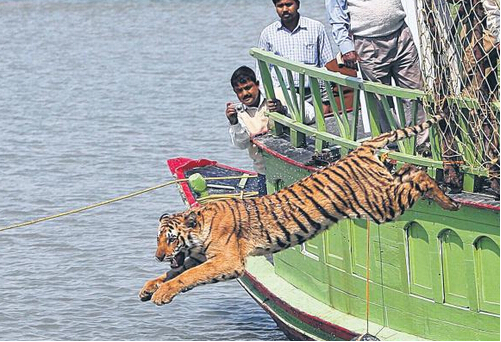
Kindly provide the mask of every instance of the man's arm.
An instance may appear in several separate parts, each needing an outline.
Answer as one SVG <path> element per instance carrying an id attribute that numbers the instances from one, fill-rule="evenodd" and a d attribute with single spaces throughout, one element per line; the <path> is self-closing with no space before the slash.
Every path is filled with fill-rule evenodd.
<path id="1" fill-rule="evenodd" d="M 231 140 L 233 145 L 241 149 L 245 149 L 249 147 L 250 145 L 250 136 L 246 128 L 239 122 L 234 125 L 230 125 L 229 128 L 229 132 Z"/>
<path id="2" fill-rule="evenodd" d="M 246 128 L 240 120 L 238 120 L 237 112 L 232 103 L 229 102 L 225 105 L 227 106 L 225 114 L 230 124 L 229 128 L 229 132 L 232 144 L 241 149 L 249 148 L 250 142 L 250 136 Z"/>
<path id="3" fill-rule="evenodd" d="M 340 50 L 343 55 L 351 51 L 354 51 L 354 46 L 353 41 L 349 34 L 350 24 L 350 19 L 348 13 L 346 0 L 325 0 L 325 4 L 329 19 L 329 23 L 330 23 L 332 27 L 332 31 L 335 43 L 338 45 Z"/>
<path id="4" fill-rule="evenodd" d="M 354 44 L 349 32 L 350 28 L 350 18 L 348 13 L 347 0 L 325 0 L 325 4 L 329 19 L 330 25 L 331 23 L 334 40 L 339 47 L 345 65 L 349 68 L 356 69 L 356 64 L 360 59 L 354 48 Z"/>

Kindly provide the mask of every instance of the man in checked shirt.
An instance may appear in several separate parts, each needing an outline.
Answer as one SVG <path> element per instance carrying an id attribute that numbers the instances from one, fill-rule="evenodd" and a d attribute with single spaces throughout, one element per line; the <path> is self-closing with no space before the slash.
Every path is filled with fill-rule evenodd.
<path id="1" fill-rule="evenodd" d="M 258 47 L 264 50 L 289 59 L 293 61 L 302 63 L 318 67 L 323 67 L 329 62 L 334 59 L 332 48 L 323 24 L 317 21 L 300 15 L 298 11 L 300 4 L 300 0 L 272 0 L 275 6 L 276 11 L 280 19 L 267 26 L 262 32 L 258 43 Z M 305 87 L 306 101 L 312 102 L 312 97 L 308 78 L 305 79 Z M 270 67 L 274 87 L 279 87 L 279 82 L 274 70 Z M 321 84 L 322 99 L 325 104 L 328 100 L 328 97 L 322 82 Z M 294 80 L 294 86 L 299 88 L 299 75 L 293 72 Z M 257 65 L 256 65 L 258 79 L 262 79 Z M 284 78 L 287 83 L 287 77 Z"/>

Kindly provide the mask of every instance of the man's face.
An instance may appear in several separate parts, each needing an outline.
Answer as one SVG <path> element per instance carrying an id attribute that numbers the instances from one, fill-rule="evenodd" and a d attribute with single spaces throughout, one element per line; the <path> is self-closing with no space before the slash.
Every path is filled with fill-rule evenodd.
<path id="1" fill-rule="evenodd" d="M 247 106 L 252 107 L 257 107 L 259 104 L 259 100 L 260 94 L 259 89 L 259 85 L 250 80 L 248 80 L 243 83 L 238 83 L 233 89 L 239 100 L 241 102 Z"/>
<path id="2" fill-rule="evenodd" d="M 296 1 L 292 0 L 279 0 L 275 5 L 277 14 L 281 19 L 281 20 L 284 24 L 295 21 L 298 15 L 299 4 Z"/>

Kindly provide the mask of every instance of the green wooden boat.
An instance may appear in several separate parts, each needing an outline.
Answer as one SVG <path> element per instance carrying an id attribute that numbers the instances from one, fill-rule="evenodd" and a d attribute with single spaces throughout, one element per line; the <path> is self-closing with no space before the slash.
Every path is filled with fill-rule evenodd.
<path id="1" fill-rule="evenodd" d="M 381 340 L 499 340 L 499 204 L 487 195 L 463 193 L 452 196 L 463 205 L 459 212 L 445 212 L 433 202 L 422 200 L 395 222 L 378 225 L 371 222 L 369 265 L 370 274 L 369 309 L 369 324 L 367 329 L 366 283 L 367 229 L 365 220 L 346 220 L 334 225 L 326 232 L 303 245 L 275 254 L 272 263 L 262 257 L 248 260 L 247 274 L 239 281 L 249 293 L 275 320 L 280 327 L 293 339 L 331 340 L 335 339 L 348 340 L 368 332 Z M 307 175 L 312 170 L 280 153 L 289 149 L 278 145 L 276 138 L 264 137 L 257 141 L 264 150 L 267 170 L 268 190 L 275 191 Z"/>
<path id="2" fill-rule="evenodd" d="M 273 318 L 281 329 L 293 340 L 348 340 L 363 336 L 368 331 L 380 340 L 499 340 L 499 206 L 487 196 L 463 193 L 452 196 L 463 205 L 459 212 L 445 212 L 433 203 L 424 200 L 418 203 L 395 222 L 371 226 L 369 260 L 367 256 L 367 222 L 360 220 L 346 220 L 334 225 L 326 232 L 305 244 L 276 254 L 271 258 L 257 257 L 248 259 L 246 273 L 239 281 L 243 287 Z M 206 178 L 234 177 L 230 179 L 212 180 L 203 195 L 189 181 L 178 184 L 183 198 L 187 206 L 197 206 L 205 199 L 217 200 L 217 196 L 255 196 L 258 187 L 256 178 L 237 178 L 256 174 L 204 159 L 195 160 L 182 157 L 168 160 L 169 169 L 176 178 L 181 179 L 196 175 Z M 315 169 L 277 153 L 276 138 L 263 136 L 257 143 L 265 149 L 270 191 L 274 183 L 282 186 L 306 175 Z M 367 260 L 370 264 L 369 308 L 367 312 L 366 271 Z M 267 150 L 265 143 L 271 139 L 275 150 Z M 303 160 L 308 152 L 302 151 Z"/>
<path id="3" fill-rule="evenodd" d="M 497 91 L 489 93 L 484 84 L 475 88 L 464 80 L 487 75 L 485 67 L 466 75 L 454 73 L 453 63 L 462 61 L 458 57 L 442 58 L 449 50 L 439 48 L 447 43 L 433 23 L 437 23 L 443 13 L 432 9 L 421 21 L 423 30 L 429 30 L 422 37 L 436 37 L 434 45 L 421 41 L 421 53 L 437 63 L 434 68 L 423 70 L 426 86 L 423 91 L 387 86 L 290 61 L 259 49 L 251 49 L 250 53 L 256 60 L 261 72 L 266 98 L 273 98 L 276 89 L 271 78 L 278 80 L 292 117 L 286 117 L 278 113 L 268 113 L 275 125 L 271 133 L 254 139 L 254 143 L 262 149 L 266 165 L 268 193 L 274 192 L 300 179 L 359 145 L 365 138 L 381 134 L 378 125 L 380 115 L 386 115 L 393 128 L 400 127 L 397 118 L 404 117 L 404 103 L 409 103 L 414 117 L 422 104 L 427 114 L 443 113 L 447 127 L 430 129 L 430 149 L 428 154 L 417 151 L 414 140 L 400 142 L 395 149 L 383 151 L 397 169 L 407 162 L 422 167 L 441 184 L 453 190 L 451 195 L 463 205 L 458 212 L 444 211 L 431 201 L 421 200 L 396 221 L 379 225 L 361 220 L 343 220 L 312 240 L 274 255 L 271 261 L 264 258 L 255 258 L 248 261 L 246 274 L 239 282 L 292 339 L 333 340 L 356 339 L 367 333 L 381 340 L 500 340 L 499 169 L 499 99 Z M 316 113 L 316 124 L 306 125 L 303 119 L 306 80 L 310 88 Z M 319 86 L 324 81 L 334 115 L 325 117 Z M 465 11 L 457 8 L 468 2 L 460 2 L 455 4 L 458 15 L 464 15 Z M 293 73 L 299 73 L 299 83 L 292 87 Z M 346 89 L 353 93 L 348 106 L 345 100 Z M 455 157 L 450 156 L 451 146 L 455 146 Z M 478 127 L 482 127 L 483 137 L 479 137 Z M 420 1 L 426 5 L 433 5 L 431 1 Z"/>
<path id="4" fill-rule="evenodd" d="M 379 225 L 361 220 L 343 220 L 309 242 L 267 257 L 249 258 L 245 274 L 239 281 L 249 294 L 263 307 L 290 338 L 298 340 L 343 340 L 376 338 L 382 340 L 500 340 L 500 304 L 499 131 L 499 96 L 497 88 L 489 94 L 487 59 L 492 57 L 492 53 L 476 65 L 463 63 L 472 29 L 479 36 L 479 17 L 472 16 L 473 8 L 482 2 L 473 0 L 452 3 L 450 12 L 435 7 L 436 1 L 419 0 L 418 18 L 421 58 L 427 60 L 428 67 L 423 69 L 426 87 L 423 91 L 387 86 L 297 63 L 258 49 L 251 49 L 250 54 L 258 61 L 266 98 L 273 98 L 276 89 L 272 79 L 277 79 L 291 113 L 290 118 L 274 112 L 268 113 L 275 126 L 270 133 L 253 139 L 263 152 L 267 173 L 267 190 L 271 193 L 293 183 L 356 147 L 367 137 L 380 135 L 379 115 L 386 115 L 393 129 L 400 127 L 407 103 L 415 119 L 421 104 L 428 115 L 440 113 L 445 117 L 446 127 L 430 129 L 429 153 L 418 152 L 414 139 L 400 142 L 395 149 L 381 151 L 394 162 L 395 170 L 407 162 L 422 167 L 437 181 L 454 190 L 450 195 L 463 205 L 457 212 L 444 211 L 431 201 L 421 200 L 394 222 Z M 307 83 L 309 85 L 317 121 L 312 125 L 304 124 L 304 104 Z M 325 116 L 320 91 L 320 82 L 325 82 L 332 113 L 330 117 Z M 476 57 L 483 55 L 478 43 L 473 48 Z M 299 84 L 289 87 L 293 82 L 293 73 L 299 74 Z M 499 68 L 499 56 L 496 64 L 489 66 L 492 70 Z"/>

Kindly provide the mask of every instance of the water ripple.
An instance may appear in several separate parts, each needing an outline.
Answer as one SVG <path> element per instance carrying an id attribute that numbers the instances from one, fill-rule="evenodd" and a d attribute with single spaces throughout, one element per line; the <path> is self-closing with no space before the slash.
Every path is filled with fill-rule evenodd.
<path id="1" fill-rule="evenodd" d="M 210 6 L 200 0 L 140 1 L 48 0 L 0 1 L 0 47 L 0 128 L 0 227 L 77 208 L 161 183 L 171 178 L 165 164 L 166 159 L 181 156 L 215 159 L 244 169 L 252 166 L 245 152 L 231 147 L 224 115 L 224 103 L 236 100 L 228 81 L 232 71 L 242 64 L 255 66 L 247 50 L 256 44 L 260 30 L 277 16 L 269 0 L 213 0 Z M 156 227 L 160 214 L 185 209 L 176 188 L 172 187 L 80 214 L 0 233 L 0 306 L 0 340 L 285 340 L 272 320 L 235 281 L 200 287 L 176 297 L 169 306 L 160 307 L 138 301 L 137 293 L 145 281 L 165 272 L 167 266 L 154 260 Z M 304 2 L 301 12 L 323 20 L 323 2 Z"/>

